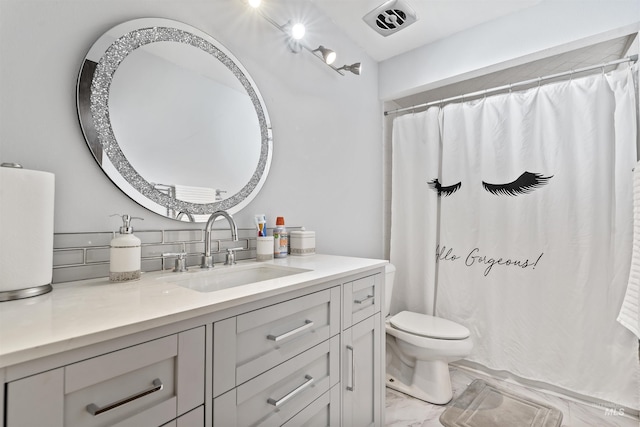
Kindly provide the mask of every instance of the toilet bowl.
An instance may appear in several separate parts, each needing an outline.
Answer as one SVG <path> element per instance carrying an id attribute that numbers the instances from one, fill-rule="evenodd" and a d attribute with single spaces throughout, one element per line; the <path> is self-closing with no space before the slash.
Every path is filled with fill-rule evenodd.
<path id="1" fill-rule="evenodd" d="M 425 401 L 436 404 L 446 404 L 452 399 L 452 390 L 448 363 L 462 359 L 469 355 L 473 346 L 469 330 L 460 324 L 438 317 L 406 311 L 389 317 L 390 303 L 395 273 L 395 266 L 388 264 L 385 271 L 386 277 L 385 285 L 386 373 L 386 386 Z"/>

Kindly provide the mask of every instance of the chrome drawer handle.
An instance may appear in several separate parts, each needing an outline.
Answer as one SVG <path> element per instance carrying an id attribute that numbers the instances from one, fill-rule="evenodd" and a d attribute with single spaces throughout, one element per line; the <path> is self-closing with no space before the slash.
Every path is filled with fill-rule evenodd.
<path id="1" fill-rule="evenodd" d="M 163 384 L 160 379 L 154 379 L 151 387 L 143 391 L 100 408 L 94 402 L 86 406 L 86 409 L 91 415 L 96 416 L 108 411 L 116 408 L 125 404 L 153 393 L 159 391 L 163 389 Z"/>
<path id="2" fill-rule="evenodd" d="M 355 373 L 356 369 L 355 364 L 355 352 L 353 347 L 349 345 L 348 345 L 346 346 L 347 350 L 351 351 L 351 386 L 346 385 L 348 386 L 345 388 L 349 391 L 355 391 Z"/>
<path id="3" fill-rule="evenodd" d="M 367 297 L 360 300 L 354 300 L 354 303 L 359 304 L 361 304 L 371 299 L 374 299 L 374 295 L 367 295 Z"/>
<path id="4" fill-rule="evenodd" d="M 270 334 L 266 338 L 269 340 L 277 342 L 290 337 L 306 330 L 314 326 L 314 322 L 309 319 L 305 320 L 305 324 L 301 326 L 283 334 L 276 336 Z"/>
<path id="5" fill-rule="evenodd" d="M 290 392 L 279 400 L 274 400 L 273 398 L 269 398 L 267 401 L 268 404 L 278 407 L 285 403 L 292 398 L 313 384 L 314 380 L 308 373 L 305 377 L 306 381 L 295 389 Z"/>

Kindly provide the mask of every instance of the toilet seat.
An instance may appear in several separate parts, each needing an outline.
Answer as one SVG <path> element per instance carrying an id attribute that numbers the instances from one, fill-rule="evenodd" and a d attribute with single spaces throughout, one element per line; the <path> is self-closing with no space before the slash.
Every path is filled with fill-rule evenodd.
<path id="1" fill-rule="evenodd" d="M 465 327 L 449 320 L 415 312 L 403 311 L 391 317 L 389 321 L 392 327 L 408 333 L 428 338 L 450 340 L 462 340 L 470 337 L 470 331 Z"/>

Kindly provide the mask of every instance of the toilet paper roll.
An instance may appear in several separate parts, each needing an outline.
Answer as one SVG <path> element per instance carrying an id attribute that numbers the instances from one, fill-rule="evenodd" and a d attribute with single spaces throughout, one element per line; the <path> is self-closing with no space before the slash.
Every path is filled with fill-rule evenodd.
<path id="1" fill-rule="evenodd" d="M 0 292 L 26 289 L 50 284 L 52 279 L 54 215 L 54 174 L 46 172 L 10 167 L 0 167 Z"/>
<path id="2" fill-rule="evenodd" d="M 272 260 L 274 255 L 273 250 L 274 240 L 273 236 L 258 236 L 256 242 L 256 261 L 263 261 Z"/>

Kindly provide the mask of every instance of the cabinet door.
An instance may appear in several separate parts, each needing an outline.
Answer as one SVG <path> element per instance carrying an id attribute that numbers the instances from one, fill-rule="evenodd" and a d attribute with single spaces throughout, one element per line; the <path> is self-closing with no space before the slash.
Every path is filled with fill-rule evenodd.
<path id="1" fill-rule="evenodd" d="M 342 362 L 343 421 L 342 425 L 351 427 L 372 426 L 378 426 L 382 424 L 382 395 L 381 360 L 382 354 L 381 337 L 380 312 L 343 331 Z"/>

